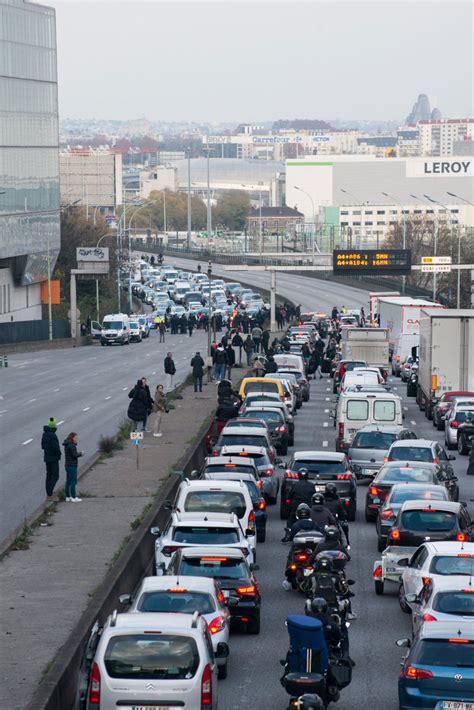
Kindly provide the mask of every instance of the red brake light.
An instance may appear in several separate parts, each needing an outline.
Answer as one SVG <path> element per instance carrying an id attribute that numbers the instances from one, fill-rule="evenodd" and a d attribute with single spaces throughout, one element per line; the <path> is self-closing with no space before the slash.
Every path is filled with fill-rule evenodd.
<path id="1" fill-rule="evenodd" d="M 296 561 L 303 562 L 303 561 L 307 561 L 309 557 L 308 554 L 304 553 L 301 553 L 296 555 Z"/>
<path id="2" fill-rule="evenodd" d="M 338 428 L 338 436 L 341 441 L 344 437 L 344 423 L 342 422 L 340 422 Z"/>
<path id="3" fill-rule="evenodd" d="M 202 677 L 201 686 L 201 706 L 212 706 L 213 701 L 212 684 L 212 669 L 210 664 L 207 664 L 204 669 Z"/>
<path id="4" fill-rule="evenodd" d="M 430 582 L 431 578 L 429 577 L 422 577 L 422 580 L 423 586 L 428 586 L 428 585 Z"/>
<path id="5" fill-rule="evenodd" d="M 218 616 L 209 623 L 209 630 L 212 635 L 217 633 L 221 631 L 225 628 L 225 618 L 222 616 Z"/>
<path id="6" fill-rule="evenodd" d="M 265 470 L 265 475 L 270 476 L 272 476 L 274 472 L 273 468 L 269 468 Z"/>
<path id="7" fill-rule="evenodd" d="M 171 545 L 163 547 L 162 551 L 163 555 L 167 556 L 171 556 L 175 551 L 179 549 L 179 546 L 172 546 Z"/>
<path id="8" fill-rule="evenodd" d="M 453 638 L 448 639 L 448 642 L 453 643 L 469 644 L 471 642 L 467 639 Z"/>
<path id="9" fill-rule="evenodd" d="M 384 510 L 381 515 L 382 519 L 387 520 L 391 519 L 395 517 L 393 510 L 389 508 L 389 509 Z"/>
<path id="10" fill-rule="evenodd" d="M 188 590 L 184 588 L 169 588 L 167 591 L 171 593 L 187 593 Z"/>
<path id="11" fill-rule="evenodd" d="M 414 667 L 415 666 L 410 666 L 405 669 L 404 673 L 405 677 L 416 680 L 420 680 L 433 678 L 433 674 L 431 671 Z"/>
<path id="12" fill-rule="evenodd" d="M 373 577 L 376 579 L 380 578 L 382 575 L 382 565 L 378 565 L 375 569 L 373 573 Z"/>
<path id="13" fill-rule="evenodd" d="M 261 510 L 266 510 L 266 503 L 264 499 L 260 499 L 258 503 L 258 509 Z"/>
<path id="14" fill-rule="evenodd" d="M 397 529 L 392 529 L 390 532 L 390 536 L 392 540 L 400 540 L 400 531 Z"/>
<path id="15" fill-rule="evenodd" d="M 94 662 L 92 666 L 91 675 L 89 694 L 89 703 L 94 704 L 100 705 L 100 696 L 101 678 L 99 666 Z"/>
<path id="16" fill-rule="evenodd" d="M 433 463 L 437 465 L 439 463 L 438 458 L 434 457 L 436 458 L 433 458 Z"/>
<path id="17" fill-rule="evenodd" d="M 255 530 L 255 514 L 253 510 L 252 510 L 249 515 L 248 521 L 248 525 L 251 530 Z"/>
<path id="18" fill-rule="evenodd" d="M 337 480 L 349 480 L 350 478 L 350 474 L 346 473 L 344 474 L 337 474 Z"/>
<path id="19" fill-rule="evenodd" d="M 219 455 L 219 453 L 215 448 L 212 452 L 212 456 L 215 457 Z"/>
<path id="20" fill-rule="evenodd" d="M 450 428 L 451 428 L 455 429 L 459 427 L 459 422 L 456 420 L 452 420 L 450 424 Z"/>
<path id="21" fill-rule="evenodd" d="M 285 503 L 286 505 L 290 505 L 292 502 L 292 500 L 290 499 L 285 499 Z"/>
<path id="22" fill-rule="evenodd" d="M 379 489 L 373 486 L 372 486 L 370 487 L 369 488 L 369 495 L 377 497 L 379 494 Z"/>
<path id="23" fill-rule="evenodd" d="M 457 541 L 462 542 L 466 542 L 467 540 L 467 535 L 464 533 L 458 533 L 457 536 Z"/>
<path id="24" fill-rule="evenodd" d="M 389 457 L 385 456 L 384 459 L 384 463 L 390 462 L 388 461 L 390 460 Z"/>
<path id="25" fill-rule="evenodd" d="M 430 614 L 426 613 L 425 613 L 422 618 L 423 621 L 428 622 L 437 621 L 437 618 Z"/>
<path id="26" fill-rule="evenodd" d="M 250 585 L 252 586 L 244 587 L 240 587 L 236 588 L 237 593 L 244 596 L 247 595 L 254 595 L 256 591 L 256 589 L 255 585 Z"/>

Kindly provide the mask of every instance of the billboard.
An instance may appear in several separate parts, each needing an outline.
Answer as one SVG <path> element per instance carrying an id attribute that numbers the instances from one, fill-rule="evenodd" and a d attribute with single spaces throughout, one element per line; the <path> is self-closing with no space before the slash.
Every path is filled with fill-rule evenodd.
<path id="1" fill-rule="evenodd" d="M 395 249 L 375 250 L 364 250 L 353 249 L 349 250 L 333 250 L 333 270 L 335 274 L 383 275 L 402 274 L 409 274 L 411 271 L 411 250 Z"/>

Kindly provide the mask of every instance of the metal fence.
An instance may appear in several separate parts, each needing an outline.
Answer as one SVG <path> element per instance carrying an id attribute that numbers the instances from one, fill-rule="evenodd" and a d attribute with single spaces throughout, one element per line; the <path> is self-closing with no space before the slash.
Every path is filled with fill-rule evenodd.
<path id="1" fill-rule="evenodd" d="M 48 320 L 34 320 L 29 321 L 22 321 L 7 323 L 0 323 L 0 345 L 12 344 L 24 342 L 35 342 L 48 340 L 49 336 L 48 324 Z M 70 324 L 69 320 L 53 320 L 53 339 L 70 338 L 71 334 Z"/>

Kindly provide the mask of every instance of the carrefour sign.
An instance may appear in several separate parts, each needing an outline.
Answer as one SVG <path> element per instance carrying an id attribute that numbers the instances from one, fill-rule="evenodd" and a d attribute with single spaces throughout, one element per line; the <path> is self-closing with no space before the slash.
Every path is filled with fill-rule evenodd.
<path id="1" fill-rule="evenodd" d="M 474 176 L 473 163 L 470 159 L 454 158 L 447 159 L 439 158 L 411 160 L 406 162 L 406 177 L 455 177 L 464 176 L 462 177 Z"/>

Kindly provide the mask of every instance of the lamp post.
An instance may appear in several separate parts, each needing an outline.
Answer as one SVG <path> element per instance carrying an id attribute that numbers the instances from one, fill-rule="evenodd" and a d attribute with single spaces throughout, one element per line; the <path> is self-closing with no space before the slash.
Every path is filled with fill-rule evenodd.
<path id="1" fill-rule="evenodd" d="M 211 332 L 212 304 L 211 299 L 211 287 L 212 267 L 212 263 L 210 259 L 208 262 L 207 277 L 208 275 L 208 287 L 209 291 L 208 300 L 208 364 L 211 362 L 212 354 L 211 347 L 212 349 Z M 212 365 L 209 367 L 208 365 L 208 381 L 212 380 L 211 379 Z"/>
<path id="2" fill-rule="evenodd" d="M 407 223 L 406 214 L 402 204 L 391 195 L 385 192 L 380 193 L 385 197 L 392 199 L 394 203 L 400 207 L 402 211 L 403 229 L 403 239 L 402 246 L 405 251 L 406 247 L 406 229 Z M 406 283 L 406 277 L 404 274 L 402 277 L 402 293 L 405 293 Z"/>
<path id="3" fill-rule="evenodd" d="M 304 190 L 298 186 L 294 186 L 294 189 L 301 192 L 306 195 L 309 199 L 311 203 L 312 209 L 312 224 L 313 222 L 312 231 L 312 260 L 314 265 L 315 255 L 315 237 L 316 223 L 315 208 L 314 201 L 310 193 Z"/>
<path id="4" fill-rule="evenodd" d="M 190 251 L 191 243 L 192 217 L 191 187 L 191 155 L 190 148 L 188 148 L 188 166 L 187 164 L 188 169 L 187 200 L 187 248 L 188 252 Z"/>
<path id="5" fill-rule="evenodd" d="M 96 279 L 96 319 L 99 324 L 100 324 L 100 319 L 99 298 L 100 294 L 99 293 L 99 279 Z M 97 248 L 103 239 L 110 235 L 108 233 L 101 236 L 98 241 L 96 247 Z"/>
<path id="6" fill-rule="evenodd" d="M 362 207 L 364 206 L 362 202 L 361 202 L 359 198 L 349 191 L 343 188 L 339 188 L 342 193 L 346 194 L 352 198 L 355 202 L 355 206 L 357 206 L 361 208 L 360 222 L 360 237 L 359 242 L 361 242 L 362 236 Z M 351 237 L 351 241 L 352 243 L 352 239 Z"/>
<path id="7" fill-rule="evenodd" d="M 432 203 L 438 205 L 448 212 L 447 213 L 449 219 L 451 239 L 452 241 L 453 233 L 453 222 L 452 217 L 451 210 L 445 205 L 425 194 L 423 196 Z M 461 307 L 460 306 L 460 269 L 458 269 L 457 278 L 457 308 Z M 459 266 L 460 260 L 460 229 L 458 229 L 458 252 L 457 256 L 458 264 Z M 434 250 L 436 256 L 437 245 L 437 241 L 436 240 Z M 439 233 L 439 226 L 437 231 Z M 435 288 L 435 285 L 432 287 Z"/>
<path id="8" fill-rule="evenodd" d="M 439 229 L 439 219 L 436 213 L 433 210 L 433 219 L 434 229 L 433 233 L 434 247 L 434 253 L 436 256 L 437 248 L 437 241 Z M 436 300 L 437 280 L 437 275 L 435 271 L 433 274 L 433 300 Z M 427 201 L 414 194 L 410 193 L 410 197 L 411 197 L 420 202 L 427 204 Z"/>

